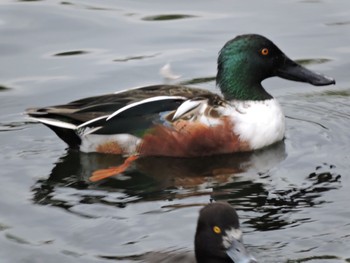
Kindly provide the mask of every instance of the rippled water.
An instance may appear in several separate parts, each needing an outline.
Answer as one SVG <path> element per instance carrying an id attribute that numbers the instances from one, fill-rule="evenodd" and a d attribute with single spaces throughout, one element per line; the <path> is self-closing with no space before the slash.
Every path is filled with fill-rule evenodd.
<path id="1" fill-rule="evenodd" d="M 350 4 L 349 0 L 309 1 L 159 1 L 84 0 L 78 1 L 17 1 L 3 0 L 0 4 L 0 108 L 0 141 L 2 148 L 0 156 L 0 262 L 132 262 L 146 260 L 155 262 L 154 255 L 170 258 L 169 255 L 190 254 L 193 248 L 193 238 L 198 210 L 211 199 L 228 201 L 236 208 L 240 216 L 247 246 L 260 262 L 350 262 L 350 210 L 349 206 L 350 130 Z M 182 76 L 177 82 L 194 84 L 215 91 L 214 81 L 217 53 L 224 43 L 238 34 L 253 32 L 262 34 L 270 38 L 290 56 L 310 68 L 336 78 L 338 85 L 330 87 L 315 87 L 305 84 L 275 79 L 265 81 L 264 85 L 281 103 L 287 117 L 286 141 L 254 153 L 192 159 L 142 158 L 124 175 L 95 184 L 88 183 L 87 178 L 95 169 L 113 166 L 123 161 L 118 157 L 94 154 L 82 154 L 67 151 L 64 144 L 48 129 L 27 119 L 22 112 L 29 107 L 63 103 L 83 97 L 116 91 L 134 86 L 165 82 L 159 74 L 159 69 L 169 61 L 175 73 Z"/>

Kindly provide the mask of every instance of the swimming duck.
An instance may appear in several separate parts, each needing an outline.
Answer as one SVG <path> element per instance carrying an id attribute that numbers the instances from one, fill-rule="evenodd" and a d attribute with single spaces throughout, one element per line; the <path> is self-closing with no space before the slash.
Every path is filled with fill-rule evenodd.
<path id="1" fill-rule="evenodd" d="M 275 76 L 291 80 L 309 83 L 318 86 L 336 84 L 334 79 L 311 71 L 291 60 L 270 40 L 260 35 L 248 34 L 238 36 L 226 43 L 219 53 L 216 82 L 223 96 L 201 89 L 178 85 L 155 85 L 120 91 L 113 94 L 91 97 L 56 106 L 28 109 L 27 114 L 50 128 L 72 148 L 87 152 L 95 152 L 119 154 L 130 156 L 118 170 L 104 170 L 94 179 L 98 180 L 115 174 L 126 169 L 139 155 L 147 156 L 194 157 L 256 150 L 280 141 L 284 138 L 285 126 L 284 114 L 279 104 L 264 88 L 261 83 L 264 79 Z"/>
<path id="2" fill-rule="evenodd" d="M 198 263 L 204 263 L 208 262 L 213 263 L 227 262 L 242 263 L 255 263 L 257 262 L 247 251 L 243 244 L 238 215 L 233 207 L 226 203 L 219 202 L 215 203 L 211 203 L 201 209 L 197 224 L 197 227 L 195 237 L 195 255 Z"/>
<path id="3" fill-rule="evenodd" d="M 157 252 L 153 251 L 140 256 L 136 259 L 143 262 L 147 262 L 158 263 L 156 262 L 169 263 L 179 262 L 186 263 L 257 263 L 256 259 L 248 252 L 243 243 L 242 236 L 242 232 L 240 228 L 239 219 L 235 209 L 227 203 L 221 202 L 214 203 L 211 203 L 202 208 L 199 214 L 195 236 L 194 249 L 194 254 L 191 252 L 178 251 L 164 252 Z M 113 259 L 113 257 L 108 257 L 109 259 Z"/>

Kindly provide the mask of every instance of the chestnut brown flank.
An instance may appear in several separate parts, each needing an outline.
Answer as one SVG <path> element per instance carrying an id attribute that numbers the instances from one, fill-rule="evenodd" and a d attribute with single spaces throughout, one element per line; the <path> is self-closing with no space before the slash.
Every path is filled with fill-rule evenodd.
<path id="1" fill-rule="evenodd" d="M 155 126 L 152 131 L 144 136 L 143 141 L 139 149 L 139 154 L 146 156 L 161 156 L 184 157 L 206 156 L 210 155 L 228 153 L 247 151 L 251 150 L 247 142 L 242 142 L 237 135 L 232 132 L 232 125 L 228 118 L 220 118 L 224 121 L 222 125 L 212 126 L 209 127 L 198 122 L 191 122 L 180 120 L 175 123 L 173 128 L 170 128 L 160 125 Z"/>
<path id="2" fill-rule="evenodd" d="M 117 142 L 113 141 L 109 141 L 99 145 L 96 149 L 96 151 L 100 153 L 112 154 L 116 154 L 118 155 L 126 153 L 122 149 Z"/>

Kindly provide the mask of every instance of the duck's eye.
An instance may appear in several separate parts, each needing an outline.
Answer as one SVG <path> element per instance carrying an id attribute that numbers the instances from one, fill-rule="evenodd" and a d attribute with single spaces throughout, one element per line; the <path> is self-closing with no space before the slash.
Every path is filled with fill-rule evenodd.
<path id="1" fill-rule="evenodd" d="M 264 48 L 260 50 L 261 55 L 264 55 L 265 56 L 269 54 L 269 49 L 268 48 Z"/>
<path id="2" fill-rule="evenodd" d="M 221 228 L 217 226 L 215 226 L 214 225 L 213 230 L 216 234 L 220 234 L 221 232 Z"/>

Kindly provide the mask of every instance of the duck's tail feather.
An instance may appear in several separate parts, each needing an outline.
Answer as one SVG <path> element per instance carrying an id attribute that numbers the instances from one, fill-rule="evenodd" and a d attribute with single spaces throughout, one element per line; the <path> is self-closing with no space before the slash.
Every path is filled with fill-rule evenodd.
<path id="1" fill-rule="evenodd" d="M 81 139 L 77 133 L 76 134 L 77 125 L 66 120 L 60 116 L 55 116 L 55 115 L 37 111 L 37 109 L 28 109 L 26 113 L 29 115 L 30 119 L 37 121 L 45 125 L 56 133 L 56 135 L 66 143 L 72 149 L 79 149 L 81 143 Z"/>
<path id="2" fill-rule="evenodd" d="M 82 141 L 75 131 L 76 130 L 61 128 L 56 126 L 52 126 L 45 124 L 48 127 L 55 132 L 58 137 L 62 140 L 72 149 L 79 149 Z"/>

